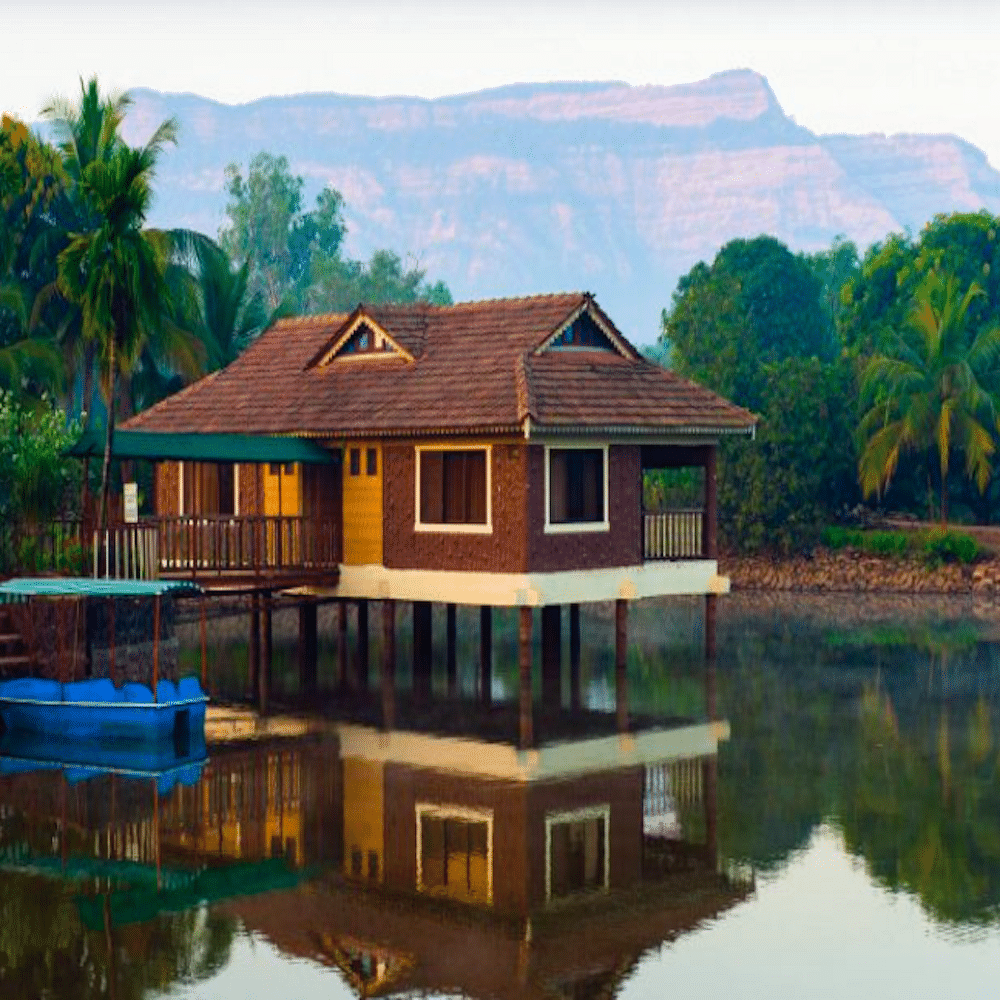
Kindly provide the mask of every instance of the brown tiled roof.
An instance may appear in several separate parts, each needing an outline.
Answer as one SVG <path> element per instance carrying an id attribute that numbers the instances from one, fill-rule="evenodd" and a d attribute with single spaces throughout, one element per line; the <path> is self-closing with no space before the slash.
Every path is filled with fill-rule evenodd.
<path id="1" fill-rule="evenodd" d="M 335 359 L 317 365 L 357 313 L 279 320 L 226 369 L 209 376 L 131 419 L 128 428 L 168 432 L 287 434 L 322 437 L 420 432 L 470 432 L 520 428 L 527 416 L 535 428 L 633 428 L 639 431 L 748 431 L 754 416 L 711 392 L 643 360 L 622 337 L 631 358 L 608 351 L 537 350 L 551 334 L 584 305 L 615 329 L 587 294 L 571 293 L 436 306 L 425 304 L 359 307 L 414 357 L 413 362 L 397 357 Z"/>

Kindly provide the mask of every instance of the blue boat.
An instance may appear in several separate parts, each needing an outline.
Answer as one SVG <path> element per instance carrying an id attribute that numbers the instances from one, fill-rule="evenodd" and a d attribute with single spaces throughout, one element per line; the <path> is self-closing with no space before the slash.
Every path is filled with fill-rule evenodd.
<path id="1" fill-rule="evenodd" d="M 7 730 L 33 732 L 76 739 L 122 739 L 147 742 L 165 740 L 187 732 L 203 733 L 208 698 L 196 677 L 184 677 L 176 685 L 168 679 L 157 682 L 155 698 L 151 688 L 142 683 L 127 683 L 118 688 L 107 678 L 84 680 L 67 683 L 38 678 L 18 678 L 0 682 L 0 715 Z"/>
<path id="2" fill-rule="evenodd" d="M 0 602 L 25 602 L 67 598 L 76 600 L 125 598 L 154 601 L 152 645 L 151 683 L 129 682 L 117 687 L 109 677 L 83 679 L 67 678 L 19 677 L 0 681 L 0 718 L 6 731 L 36 733 L 69 740 L 150 742 L 202 739 L 208 698 L 196 676 L 184 677 L 176 683 L 159 677 L 158 660 L 161 599 L 167 596 L 199 594 L 202 590 L 190 582 L 75 578 L 21 578 L 0 583 Z"/>

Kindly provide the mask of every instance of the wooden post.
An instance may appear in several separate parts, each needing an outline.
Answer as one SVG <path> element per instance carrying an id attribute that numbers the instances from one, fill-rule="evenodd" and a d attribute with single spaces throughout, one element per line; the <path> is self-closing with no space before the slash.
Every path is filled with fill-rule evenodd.
<path id="1" fill-rule="evenodd" d="M 269 698 L 272 675 L 273 641 L 272 616 L 272 598 L 270 592 L 265 592 L 263 598 L 263 605 L 261 617 L 261 661 L 258 674 L 259 688 L 259 713 L 265 716 L 269 710 Z"/>
<path id="2" fill-rule="evenodd" d="M 338 686 L 342 691 L 347 685 L 348 661 L 347 614 L 347 609 L 345 601 L 339 601 L 338 606 L 338 634 L 337 638 L 338 664 Z"/>
<path id="3" fill-rule="evenodd" d="M 714 445 L 706 448 L 705 472 L 704 525 L 703 548 L 704 556 L 709 559 L 717 559 L 717 450 Z"/>
<path id="4" fill-rule="evenodd" d="M 430 699 L 432 692 L 432 673 L 433 669 L 432 648 L 432 603 L 425 601 L 413 601 L 413 685 L 414 695 L 419 698 Z"/>
<path id="5" fill-rule="evenodd" d="M 625 599 L 617 599 L 616 605 L 615 654 L 616 706 L 617 725 L 620 732 L 627 732 L 629 725 L 629 716 L 627 674 L 627 621 L 628 605 Z"/>
<path id="6" fill-rule="evenodd" d="M 355 678 L 357 690 L 364 691 L 368 689 L 369 679 L 369 608 L 367 599 L 362 599 L 357 602 L 357 641 Z"/>
<path id="7" fill-rule="evenodd" d="M 160 621 L 161 609 L 161 597 L 158 593 L 154 598 L 153 654 L 153 671 L 152 682 L 154 702 L 158 702 L 159 660 Z"/>
<path id="8" fill-rule="evenodd" d="M 256 698 L 260 661 L 260 594 L 255 590 L 251 596 L 251 605 L 249 639 L 248 646 L 248 698 L 252 703 Z"/>
<path id="9" fill-rule="evenodd" d="M 492 607 L 484 604 L 480 609 L 480 698 L 486 705 L 492 701 L 492 654 L 493 650 L 492 629 Z"/>
<path id="10" fill-rule="evenodd" d="M 387 730 L 393 729 L 395 721 L 395 669 L 396 665 L 395 630 L 395 601 L 386 599 L 382 602 L 383 620 L 383 659 L 381 675 L 381 687 L 383 714 L 383 727 Z"/>
<path id="11" fill-rule="evenodd" d="M 559 605 L 547 605 L 542 608 L 542 704 L 548 709 L 559 709 L 561 705 L 562 686 L 561 681 L 561 609 Z"/>
<path id="12" fill-rule="evenodd" d="M 533 612 L 531 607 L 524 606 L 519 609 L 519 627 L 518 632 L 519 654 L 519 745 L 521 749 L 529 748 L 534 744 L 533 722 L 532 661 L 533 657 L 532 638 Z"/>
<path id="13" fill-rule="evenodd" d="M 446 667 L 448 695 L 453 698 L 457 692 L 457 612 L 456 605 L 449 602 L 446 606 Z"/>
<path id="14" fill-rule="evenodd" d="M 570 679 L 570 706 L 572 710 L 579 710 L 581 706 L 580 670 L 581 660 L 581 637 L 580 606 L 577 602 L 569 605 Z"/>
<path id="15" fill-rule="evenodd" d="M 318 633 L 318 613 L 316 600 L 308 597 L 299 605 L 299 636 L 298 645 L 300 693 L 310 695 L 315 693 L 317 685 Z"/>
<path id="16" fill-rule="evenodd" d="M 714 720 L 717 716 L 716 693 L 716 631 L 717 603 L 718 599 L 716 595 L 705 595 L 705 611 L 704 628 L 706 677 L 705 678 L 706 702 L 706 709 L 708 720 Z"/>
<path id="17" fill-rule="evenodd" d="M 109 652 L 109 664 L 108 668 L 110 680 L 115 684 L 116 674 L 116 641 L 115 602 L 115 598 L 108 598 L 108 630 Z M 154 699 L 155 697 L 155 684 L 154 686 Z"/>
<path id="18" fill-rule="evenodd" d="M 200 600 L 200 634 L 201 656 L 201 685 L 203 690 L 207 692 L 207 632 L 206 609 L 206 599 L 203 593 Z"/>

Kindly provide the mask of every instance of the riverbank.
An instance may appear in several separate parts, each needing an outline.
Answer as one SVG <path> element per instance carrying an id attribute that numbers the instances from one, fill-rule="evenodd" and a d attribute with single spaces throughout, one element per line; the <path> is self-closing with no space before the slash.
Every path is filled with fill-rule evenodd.
<path id="1" fill-rule="evenodd" d="M 733 591 L 751 590 L 826 593 L 842 592 L 940 594 L 974 594 L 1000 597 L 1000 557 L 988 555 L 970 564 L 948 564 L 932 567 L 918 559 L 884 557 L 849 549 L 832 550 L 818 549 L 810 556 L 779 558 L 761 556 L 721 557 L 719 561 L 720 574 L 730 577 Z"/>

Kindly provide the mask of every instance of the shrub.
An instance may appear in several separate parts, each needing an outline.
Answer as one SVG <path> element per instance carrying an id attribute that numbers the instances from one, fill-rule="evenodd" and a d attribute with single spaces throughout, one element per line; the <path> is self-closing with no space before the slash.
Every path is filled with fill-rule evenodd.
<path id="1" fill-rule="evenodd" d="M 921 555 L 929 565 L 938 565 L 942 563 L 960 562 L 966 564 L 973 562 L 979 553 L 979 549 L 975 539 L 966 534 L 950 530 L 934 530 L 926 533 L 923 537 L 921 547 Z"/>

